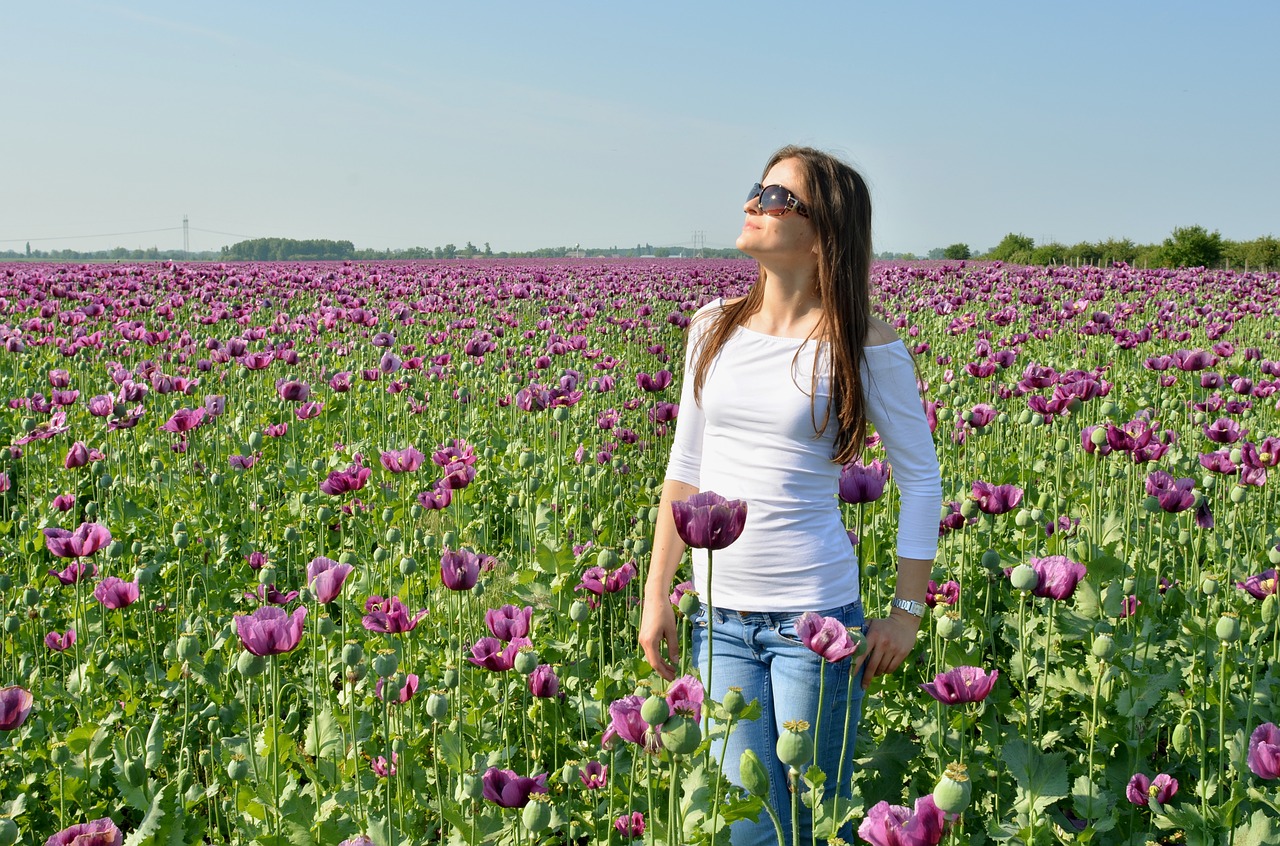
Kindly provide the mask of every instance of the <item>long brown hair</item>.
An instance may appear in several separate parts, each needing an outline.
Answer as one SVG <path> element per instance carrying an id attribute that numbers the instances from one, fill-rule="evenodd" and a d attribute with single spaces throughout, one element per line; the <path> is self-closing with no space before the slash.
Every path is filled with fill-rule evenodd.
<path id="1" fill-rule="evenodd" d="M 829 342 L 832 396 L 819 423 L 814 409 L 815 437 L 824 434 L 835 407 L 837 428 L 833 460 L 843 465 L 860 455 L 866 435 L 867 425 L 860 366 L 870 319 L 871 203 L 864 179 L 851 166 L 828 154 L 809 147 L 787 146 L 775 152 L 763 170 L 765 174 L 780 161 L 794 158 L 800 165 L 805 177 L 806 205 L 818 238 L 817 285 L 823 314 L 810 336 L 816 335 Z M 744 325 L 763 305 L 765 270 L 760 267 L 757 282 L 743 299 L 724 306 L 702 337 L 695 354 L 694 394 L 699 403 L 708 368 L 737 328 Z M 816 402 L 819 368 L 814 366 L 811 403 Z"/>

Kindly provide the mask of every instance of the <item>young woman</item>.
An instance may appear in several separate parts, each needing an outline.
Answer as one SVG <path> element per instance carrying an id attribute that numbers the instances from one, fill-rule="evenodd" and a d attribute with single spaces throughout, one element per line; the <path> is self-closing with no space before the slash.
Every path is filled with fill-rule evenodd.
<path id="1" fill-rule="evenodd" d="M 941 489 L 935 449 L 923 410 L 911 356 L 890 326 L 870 314 L 871 219 L 869 195 L 860 174 L 838 159 L 811 148 L 785 147 L 773 156 L 744 206 L 745 221 L 736 246 L 759 262 L 759 279 L 744 298 L 712 301 L 699 311 L 690 326 L 678 423 L 661 499 L 639 637 L 646 659 L 661 677 L 672 680 L 678 658 L 678 630 L 668 595 L 684 550 L 669 505 L 704 489 L 748 504 L 745 530 L 734 544 L 716 552 L 709 590 L 706 550 L 693 551 L 694 585 L 704 605 L 694 618 L 693 658 L 703 669 L 714 650 L 711 698 L 721 701 L 730 685 L 763 704 L 762 717 L 735 725 L 725 757 L 726 774 L 737 783 L 740 753 L 753 748 L 770 771 L 772 805 L 790 830 L 786 774 L 773 749 L 785 722 L 802 719 L 817 727 L 822 658 L 802 645 L 794 626 L 802 612 L 814 611 L 865 631 L 868 648 L 855 667 L 853 690 L 848 689 L 850 659 L 828 669 L 815 760 L 835 787 L 848 697 L 857 723 L 864 689 L 875 677 L 895 670 L 914 648 L 937 542 Z M 880 435 L 900 494 L 896 596 L 887 616 L 864 621 L 857 555 L 844 528 L 836 496 L 841 466 L 860 455 L 870 423 Z M 731 836 L 735 844 L 775 843 L 773 824 L 762 814 L 759 823 L 736 822 Z M 802 807 L 801 840 L 809 843 L 809 813 Z M 848 794 L 852 763 L 846 760 L 841 791 Z M 710 643 L 707 621 L 715 613 Z"/>

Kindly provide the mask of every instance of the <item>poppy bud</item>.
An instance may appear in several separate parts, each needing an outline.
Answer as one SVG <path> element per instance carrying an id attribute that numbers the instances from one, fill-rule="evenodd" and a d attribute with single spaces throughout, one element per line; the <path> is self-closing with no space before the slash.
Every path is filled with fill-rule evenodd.
<path id="1" fill-rule="evenodd" d="M 663 746 L 674 755 L 689 755 L 696 751 L 701 741 L 701 732 L 698 722 L 691 716 L 681 713 L 677 713 L 669 718 L 663 725 L 661 733 L 661 741 Z M 667 706 L 664 699 L 663 706 Z"/>
<path id="2" fill-rule="evenodd" d="M 483 795 L 484 787 L 481 778 L 474 773 L 465 773 L 462 777 L 459 784 L 459 799 L 479 800 Z"/>
<path id="3" fill-rule="evenodd" d="M 768 795 L 770 782 L 767 771 L 755 751 L 747 748 L 742 754 L 740 760 L 740 775 L 743 786 L 752 796 L 762 798 Z"/>
<path id="4" fill-rule="evenodd" d="M 990 549 L 982 555 L 981 562 L 984 567 L 994 570 L 1000 568 L 1000 558 L 999 553 L 994 550 Z"/>
<path id="5" fill-rule="evenodd" d="M 1275 594 L 1269 594 L 1264 599 L 1262 605 L 1262 620 L 1268 626 L 1273 625 L 1280 614 L 1280 598 Z"/>
<path id="6" fill-rule="evenodd" d="M 20 630 L 21 624 L 21 618 L 16 615 L 10 615 L 5 618 L 4 625 L 4 630 L 6 634 L 15 634 Z"/>
<path id="7" fill-rule="evenodd" d="M 143 761 L 133 758 L 124 762 L 120 772 L 123 782 L 130 787 L 136 788 L 141 786 L 146 780 L 147 774 L 145 766 Z"/>
<path id="8" fill-rule="evenodd" d="M 803 719 L 784 722 L 784 730 L 777 742 L 776 751 L 779 760 L 792 769 L 797 770 L 811 761 L 814 753 L 814 742 L 809 729 L 809 723 Z"/>
<path id="9" fill-rule="evenodd" d="M 949 612 L 936 619 L 935 628 L 939 636 L 945 640 L 951 640 L 957 638 L 963 633 L 964 625 L 958 613 L 954 612 Z"/>
<path id="10" fill-rule="evenodd" d="M 580 623 L 585 622 L 590 617 L 590 609 L 588 605 L 581 600 L 575 600 L 570 604 L 569 615 L 574 622 Z"/>
<path id="11" fill-rule="evenodd" d="M 10 817 L 0 817 L 0 846 L 12 846 L 17 843 L 18 833 L 18 829 L 16 824 Z"/>
<path id="12" fill-rule="evenodd" d="M 967 775 L 967 769 L 963 764 L 951 763 L 947 767 L 941 779 L 934 788 L 933 793 L 934 802 L 938 809 L 949 814 L 959 814 L 968 806 L 971 795 L 971 783 Z"/>
<path id="13" fill-rule="evenodd" d="M 1215 596 L 1218 592 L 1219 583 L 1215 576 L 1208 576 L 1202 580 L 1200 587 L 1202 594 L 1206 596 Z"/>
<path id="14" fill-rule="evenodd" d="M 1271 564 L 1276 565 L 1280 565 L 1280 545 L 1276 545 L 1268 551 L 1268 559 Z"/>
<path id="15" fill-rule="evenodd" d="M 651 726 L 662 726 L 669 718 L 671 714 L 670 708 L 665 698 L 656 694 L 651 694 L 644 702 L 641 707 L 641 717 Z"/>
<path id="16" fill-rule="evenodd" d="M 1171 742 L 1174 750 L 1180 754 L 1185 754 L 1189 745 L 1190 737 L 1190 730 L 1188 725 L 1180 722 L 1173 729 Z"/>
<path id="17" fill-rule="evenodd" d="M 1115 648 L 1115 644 L 1111 635 L 1104 633 L 1100 633 L 1095 638 L 1092 647 L 1092 654 L 1100 660 L 1107 660 L 1114 654 Z"/>
<path id="18" fill-rule="evenodd" d="M 265 659 L 246 650 L 241 652 L 237 660 L 237 669 L 243 676 L 251 678 L 262 674 L 265 670 Z"/>
<path id="19" fill-rule="evenodd" d="M 177 643 L 177 652 L 180 659 L 184 661 L 192 661 L 198 659 L 201 653 L 201 647 L 199 639 L 194 633 L 188 632 L 184 632 L 179 637 Z"/>
<path id="20" fill-rule="evenodd" d="M 733 686 L 728 689 L 721 703 L 731 717 L 737 717 L 741 715 L 747 706 L 747 703 L 740 687 Z"/>
<path id="21" fill-rule="evenodd" d="M 1011 574 L 1011 582 L 1014 588 L 1021 591 L 1030 591 L 1035 589 L 1039 583 L 1039 577 L 1034 568 L 1027 564 L 1019 564 L 1013 570 Z"/>
<path id="22" fill-rule="evenodd" d="M 426 713 L 434 720 L 440 721 L 444 719 L 448 713 L 449 703 L 447 695 L 444 691 L 434 691 L 427 697 L 426 704 Z"/>
<path id="23" fill-rule="evenodd" d="M 446 689 L 456 689 L 459 685 L 459 673 L 457 667 L 447 667 L 443 675 L 443 684 Z"/>

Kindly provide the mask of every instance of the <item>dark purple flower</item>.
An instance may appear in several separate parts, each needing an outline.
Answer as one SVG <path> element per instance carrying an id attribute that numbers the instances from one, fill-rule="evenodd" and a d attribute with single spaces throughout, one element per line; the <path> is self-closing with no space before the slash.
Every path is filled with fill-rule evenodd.
<path id="1" fill-rule="evenodd" d="M 73 532 L 57 527 L 44 528 L 47 548 L 54 556 L 64 558 L 77 558 L 90 555 L 111 541 L 111 533 L 106 527 L 96 523 L 83 523 Z"/>
<path id="2" fill-rule="evenodd" d="M 346 579 L 353 570 L 353 566 L 349 564 L 338 563 L 326 557 L 320 556 L 311 561 L 307 569 L 308 583 L 315 594 L 317 601 L 324 604 L 334 601 L 340 594 Z"/>
<path id="3" fill-rule="evenodd" d="M 340 495 L 344 493 L 361 490 L 365 485 L 371 473 L 370 469 L 354 463 L 344 471 L 331 471 L 325 481 L 320 484 L 320 491 L 330 495 Z"/>
<path id="4" fill-rule="evenodd" d="M 981 511 L 990 515 L 999 515 L 1009 512 L 1021 502 L 1023 495 L 1023 490 L 1011 484 L 995 485 L 980 480 L 974 482 L 972 488 L 972 495 Z"/>
<path id="5" fill-rule="evenodd" d="M 950 580 L 939 586 L 931 579 L 928 584 L 926 595 L 926 604 L 930 607 L 935 607 L 940 603 L 948 605 L 955 605 L 959 600 L 960 586 L 958 582 Z"/>
<path id="6" fill-rule="evenodd" d="M 695 722 L 701 721 L 703 703 L 705 699 L 705 691 L 700 681 L 692 675 L 686 675 L 678 678 L 673 681 L 667 691 L 666 697 L 670 714 L 683 713 L 692 716 Z"/>
<path id="7" fill-rule="evenodd" d="M 527 804 L 532 793 L 546 794 L 548 790 L 546 783 L 548 774 L 544 773 L 531 777 L 520 776 L 513 771 L 491 767 L 482 775 L 483 793 L 484 798 L 502 807 L 509 808 L 520 808 Z"/>
<path id="8" fill-rule="evenodd" d="M 33 706 L 33 697 L 30 692 L 19 686 L 0 687 L 0 731 L 13 731 L 20 727 L 26 720 Z"/>
<path id="9" fill-rule="evenodd" d="M 127 582 L 117 577 L 112 576 L 103 579 L 95 588 L 93 592 L 94 597 L 106 608 L 110 610 L 115 610 L 127 607 L 139 599 L 140 589 L 138 582 Z"/>
<path id="10" fill-rule="evenodd" d="M 969 703 L 982 701 L 990 694 L 999 675 L 999 670 L 993 670 L 989 674 L 981 668 L 970 666 L 961 666 L 936 675 L 934 682 L 919 685 L 929 695 L 938 701 L 948 705 Z"/>
<path id="11" fill-rule="evenodd" d="M 539 664 L 528 677 L 529 692 L 534 696 L 541 698 L 554 698 L 561 695 L 559 679 L 550 664 Z"/>
<path id="12" fill-rule="evenodd" d="M 492 637 L 482 637 L 471 647 L 471 654 L 466 658 L 471 664 L 496 672 L 504 672 L 513 668 L 516 654 L 522 646 L 532 646 L 531 640 L 524 637 L 516 637 L 505 644 L 496 638 Z"/>
<path id="13" fill-rule="evenodd" d="M 416 693 L 419 687 L 419 677 L 415 674 L 409 673 L 405 678 L 405 683 L 400 689 L 397 696 L 393 701 L 403 704 L 409 701 Z M 375 687 L 375 695 L 377 699 L 382 700 L 385 679 L 381 677 L 377 680 Z"/>
<path id="14" fill-rule="evenodd" d="M 69 649 L 75 644 L 77 638 L 75 630 L 70 628 L 64 633 L 60 633 L 56 631 L 47 632 L 44 642 L 47 648 L 55 652 L 63 652 Z"/>
<path id="15" fill-rule="evenodd" d="M 411 445 L 404 450 L 381 452 L 380 457 L 381 464 L 389 471 L 397 474 L 417 471 L 425 461 L 425 456 Z"/>
<path id="16" fill-rule="evenodd" d="M 86 562 L 75 560 L 70 563 L 60 571 L 48 570 L 48 574 L 58 579 L 61 584 L 66 585 L 75 584 L 87 578 L 91 578 L 97 575 L 98 571 L 97 565 L 91 562 Z"/>
<path id="17" fill-rule="evenodd" d="M 426 609 L 418 611 L 416 615 L 410 617 L 407 609 L 399 598 L 394 596 L 385 599 L 376 595 L 368 598 L 365 605 L 366 614 L 362 617 L 362 624 L 366 630 L 385 633 L 404 633 L 413 630 L 427 613 Z"/>
<path id="18" fill-rule="evenodd" d="M 267 605 L 255 610 L 252 614 L 235 616 L 237 632 L 245 649 L 251 653 L 263 657 L 289 652 L 297 647 L 302 636 L 306 610 L 305 606 L 300 606 L 290 615 L 277 606 Z"/>
<path id="19" fill-rule="evenodd" d="M 299 420 L 306 420 L 316 417 L 323 411 L 324 403 L 315 401 L 308 401 L 294 408 L 295 417 Z"/>
<path id="20" fill-rule="evenodd" d="M 587 763 L 580 771 L 580 779 L 587 789 L 596 790 L 607 786 L 608 780 L 608 766 L 594 760 Z"/>
<path id="21" fill-rule="evenodd" d="M 614 828 L 623 838 L 633 840 L 643 837 L 646 827 L 644 815 L 639 811 L 633 811 L 629 815 L 624 813 L 615 819 Z"/>
<path id="22" fill-rule="evenodd" d="M 123 839 L 122 832 L 110 818 L 102 818 L 86 823 L 76 824 L 53 835 L 45 841 L 45 846 L 121 846 Z"/>
<path id="23" fill-rule="evenodd" d="M 449 506 L 452 500 L 452 492 L 448 487 L 443 487 L 437 482 L 433 489 L 420 492 L 416 499 L 422 507 L 428 510 L 441 510 Z"/>
<path id="24" fill-rule="evenodd" d="M 451 550 L 446 548 L 442 554 L 441 563 L 441 575 L 444 586 L 452 590 L 459 591 L 470 590 L 476 586 L 480 570 L 480 560 L 477 554 L 467 549 Z"/>
<path id="25" fill-rule="evenodd" d="M 581 582 L 575 587 L 575 591 L 585 590 L 597 596 L 607 593 L 614 593 L 619 591 L 627 585 L 637 574 L 637 569 L 634 561 L 630 561 L 611 572 L 600 566 L 592 566 L 584 570 Z"/>
<path id="26" fill-rule="evenodd" d="M 836 618 L 824 617 L 812 611 L 800 615 L 795 624 L 796 634 L 805 646 L 828 662 L 836 663 L 843 660 L 856 652 L 860 646 L 860 642 L 852 637 L 847 627 Z"/>
<path id="27" fill-rule="evenodd" d="M 1242 582 L 1237 582 L 1237 587 L 1245 590 L 1256 599 L 1262 600 L 1268 596 L 1280 593 L 1280 581 L 1277 577 L 1277 571 L 1274 567 L 1255 575 L 1250 575 Z"/>
<path id="28" fill-rule="evenodd" d="M 1156 470 L 1149 474 L 1145 484 L 1148 495 L 1155 497 L 1161 509 L 1171 513 L 1178 513 L 1191 507 L 1195 502 L 1194 479 L 1188 478 L 1175 479 L 1163 470 Z"/>
<path id="29" fill-rule="evenodd" d="M 1068 599 L 1073 593 L 1079 581 L 1083 579 L 1087 573 L 1085 566 L 1060 555 L 1041 558 L 1031 558 L 1028 563 L 1035 571 L 1038 577 L 1038 583 L 1032 592 L 1036 596 L 1060 600 Z"/>
<path id="30" fill-rule="evenodd" d="M 931 794 L 918 798 L 912 810 L 904 806 L 891 805 L 886 801 L 879 802 L 868 811 L 857 831 L 861 838 L 874 846 L 937 846 L 944 834 L 945 815 L 937 806 Z"/>
<path id="31" fill-rule="evenodd" d="M 1203 427 L 1203 432 L 1208 439 L 1219 444 L 1231 444 L 1235 443 L 1248 434 L 1248 430 L 1243 429 L 1233 420 L 1229 418 L 1221 418 Z"/>
<path id="32" fill-rule="evenodd" d="M 876 501 L 882 496 L 889 477 L 889 467 L 877 458 L 867 465 L 855 461 L 844 465 L 839 478 L 838 489 L 840 499 L 846 503 L 858 504 Z"/>
<path id="33" fill-rule="evenodd" d="M 507 604 L 495 609 L 488 609 L 485 614 L 485 625 L 494 637 L 504 642 L 508 642 L 517 637 L 527 637 L 530 632 L 532 609 L 531 605 L 520 608 L 514 605 Z"/>
<path id="34" fill-rule="evenodd" d="M 278 394 L 282 400 L 293 402 L 305 402 L 310 398 L 311 390 L 307 383 L 297 380 L 282 380 L 277 381 L 276 386 Z"/>
<path id="35" fill-rule="evenodd" d="M 1153 798 L 1160 805 L 1166 804 L 1176 793 L 1178 789 L 1178 781 L 1165 773 L 1158 774 L 1154 779 L 1150 779 L 1144 774 L 1139 772 L 1133 775 L 1126 788 L 1126 796 L 1132 804 L 1146 807 Z"/>
<path id="36" fill-rule="evenodd" d="M 206 409 L 202 407 L 193 409 L 178 409 L 160 429 L 178 434 L 184 434 L 198 427 L 203 421 L 207 414 Z"/>
<path id="37" fill-rule="evenodd" d="M 252 468 L 263 455 L 259 452 L 249 456 L 244 456 L 237 453 L 229 456 L 228 461 L 232 466 L 242 470 L 247 470 Z"/>
<path id="38" fill-rule="evenodd" d="M 1275 779 L 1280 776 L 1280 730 L 1275 723 L 1268 722 L 1259 725 L 1251 734 L 1247 758 L 1249 768 L 1257 777 L 1265 779 Z"/>
<path id="39" fill-rule="evenodd" d="M 397 774 L 398 754 L 393 751 L 392 757 L 390 762 L 383 756 L 378 756 L 370 760 L 370 766 L 375 775 L 380 778 L 388 778 Z"/>
<path id="40" fill-rule="evenodd" d="M 253 590 L 244 592 L 245 598 L 258 600 L 260 602 L 283 606 L 292 602 L 298 598 L 300 591 L 294 590 L 282 593 L 273 582 L 268 584 L 260 584 Z"/>
<path id="41" fill-rule="evenodd" d="M 645 698 L 638 695 L 630 695 L 613 701 L 608 708 L 612 720 L 602 736 L 602 746 L 609 747 L 615 737 L 621 737 L 624 741 L 640 746 L 649 752 L 656 753 L 660 747 L 660 741 L 640 713 Z"/>
<path id="42" fill-rule="evenodd" d="M 90 459 L 88 447 L 81 441 L 76 441 L 70 448 L 64 460 L 64 469 L 74 469 L 82 467 L 89 463 Z"/>
<path id="43" fill-rule="evenodd" d="M 671 506 L 677 530 L 682 540 L 689 546 L 713 550 L 722 549 L 736 541 L 743 531 L 747 514 L 747 503 L 742 500 L 729 500 L 711 491 L 704 491 L 693 495 L 686 500 L 672 502 Z"/>

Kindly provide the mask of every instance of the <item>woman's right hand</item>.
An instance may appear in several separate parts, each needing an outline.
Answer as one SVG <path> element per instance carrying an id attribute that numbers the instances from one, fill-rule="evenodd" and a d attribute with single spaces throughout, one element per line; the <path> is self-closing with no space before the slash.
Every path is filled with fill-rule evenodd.
<path id="1" fill-rule="evenodd" d="M 646 597 L 639 632 L 639 643 L 642 648 L 647 661 L 657 674 L 669 682 L 676 678 L 676 665 L 679 659 L 679 648 L 678 631 L 673 607 L 666 596 L 655 599 Z"/>

